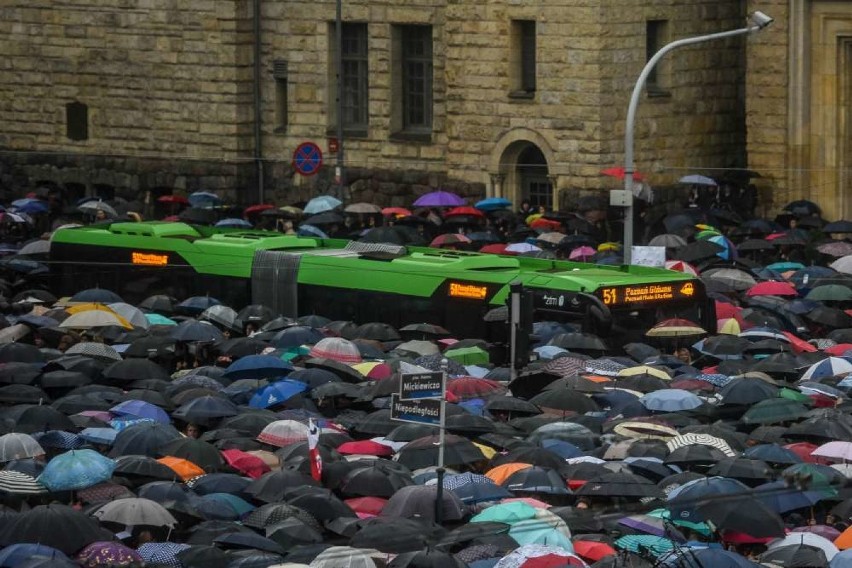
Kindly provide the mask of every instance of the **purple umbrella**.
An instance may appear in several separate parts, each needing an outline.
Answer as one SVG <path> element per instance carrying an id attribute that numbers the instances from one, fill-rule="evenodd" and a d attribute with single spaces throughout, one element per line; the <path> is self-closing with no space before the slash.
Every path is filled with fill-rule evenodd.
<path id="1" fill-rule="evenodd" d="M 170 419 L 167 413 L 162 409 L 155 405 L 141 400 L 131 399 L 120 403 L 109 410 L 121 418 L 123 416 L 137 418 L 149 418 L 157 422 L 169 425 Z"/>
<path id="2" fill-rule="evenodd" d="M 108 564 L 115 566 L 120 566 L 135 563 L 143 563 L 143 558 L 136 551 L 118 542 L 100 541 L 102 542 L 95 542 L 87 546 L 76 555 L 77 560 L 83 567 L 93 567 Z"/>
<path id="3" fill-rule="evenodd" d="M 448 207 L 461 206 L 466 204 L 465 200 L 453 193 L 444 191 L 436 191 L 422 195 L 412 204 L 417 207 Z"/>

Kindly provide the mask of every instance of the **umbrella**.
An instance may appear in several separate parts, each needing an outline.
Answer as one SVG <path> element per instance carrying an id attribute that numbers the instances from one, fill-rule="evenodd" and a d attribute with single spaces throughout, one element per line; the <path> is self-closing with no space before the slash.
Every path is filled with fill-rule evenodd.
<path id="1" fill-rule="evenodd" d="M 827 560 L 831 561 L 839 552 L 838 548 L 829 540 L 816 534 L 803 532 L 796 532 L 788 535 L 782 539 L 771 542 L 768 546 L 768 552 L 784 547 L 794 545 L 805 546 L 815 548 L 823 552 Z M 763 556 L 761 560 L 766 560 Z"/>
<path id="2" fill-rule="evenodd" d="M 191 548 L 190 544 L 166 542 L 148 542 L 141 545 L 137 550 L 138 554 L 142 557 L 143 561 L 153 565 L 180 568 L 183 566 L 177 557 L 178 554 Z"/>
<path id="3" fill-rule="evenodd" d="M 101 530 L 96 521 L 83 513 L 79 512 L 68 506 L 59 504 L 38 506 L 21 514 L 5 520 L 0 533 L 0 542 L 5 546 L 18 543 L 36 543 L 54 548 L 66 554 L 73 554 L 87 545 L 102 540 L 109 535 Z"/>
<path id="4" fill-rule="evenodd" d="M 746 424 L 770 424 L 791 421 L 799 419 L 807 414 L 807 408 L 800 403 L 787 399 L 780 398 L 776 399 L 770 399 L 762 401 L 749 408 L 741 417 L 741 421 Z"/>
<path id="5" fill-rule="evenodd" d="M 142 525 L 156 526 L 173 528 L 177 521 L 162 505 L 152 500 L 143 498 L 125 498 L 108 502 L 94 511 L 91 515 L 101 521 L 106 521 L 129 526 Z"/>
<path id="6" fill-rule="evenodd" d="M 716 181 L 709 177 L 697 174 L 691 174 L 682 177 L 677 181 L 680 183 L 685 184 L 707 186 L 712 186 L 714 187 L 718 185 Z"/>
<path id="7" fill-rule="evenodd" d="M 643 477 L 628 473 L 607 473 L 602 475 L 592 477 L 581 487 L 574 491 L 576 495 L 580 496 L 633 497 L 631 498 L 660 497 L 662 493 L 653 482 Z"/>
<path id="8" fill-rule="evenodd" d="M 432 435 L 411 441 L 400 449 L 397 456 L 398 462 L 412 469 L 434 466 L 438 465 L 438 436 Z M 468 439 L 454 435 L 445 435 L 444 464 L 451 466 L 473 463 L 484 459 L 482 452 Z"/>
<path id="9" fill-rule="evenodd" d="M 639 401 L 643 406 L 649 410 L 663 412 L 673 412 L 696 409 L 705 403 L 695 395 L 689 392 L 678 389 L 661 389 L 645 395 Z"/>
<path id="10" fill-rule="evenodd" d="M 376 568 L 376 564 L 367 551 L 346 546 L 331 546 L 318 554 L 310 563 L 310 568 Z"/>
<path id="11" fill-rule="evenodd" d="M 169 441 L 182 436 L 173 426 L 152 422 L 142 422 L 130 426 L 120 431 L 116 436 L 109 454 L 112 458 L 124 455 L 143 455 L 154 457 L 159 455 L 159 448 Z"/>
<path id="12" fill-rule="evenodd" d="M 381 516 L 386 517 L 415 518 L 434 520 L 436 506 L 437 492 L 437 486 L 411 485 L 400 489 L 391 496 L 382 510 Z M 450 491 L 444 491 L 442 495 L 441 505 L 442 509 L 442 519 L 447 521 L 459 520 L 463 517 L 467 509 L 460 499 Z"/>
<path id="13" fill-rule="evenodd" d="M 93 450 L 87 449 L 72 450 L 59 455 L 49 461 L 43 473 L 39 476 L 38 481 L 52 491 L 57 491 L 81 489 L 106 481 L 111 477 L 115 468 L 115 462 Z"/>
<path id="14" fill-rule="evenodd" d="M 306 205 L 303 210 L 304 215 L 312 215 L 334 210 L 342 204 L 340 200 L 331 196 L 323 195 L 311 199 Z"/>
<path id="15" fill-rule="evenodd" d="M 210 323 L 205 321 L 188 320 L 180 323 L 176 326 L 171 327 L 169 331 L 169 337 L 177 341 L 190 342 L 210 342 L 225 339 L 220 330 Z"/>
<path id="16" fill-rule="evenodd" d="M 455 207 L 465 205 L 465 200 L 454 193 L 440 190 L 424 194 L 414 201 L 413 205 L 416 207 Z"/>

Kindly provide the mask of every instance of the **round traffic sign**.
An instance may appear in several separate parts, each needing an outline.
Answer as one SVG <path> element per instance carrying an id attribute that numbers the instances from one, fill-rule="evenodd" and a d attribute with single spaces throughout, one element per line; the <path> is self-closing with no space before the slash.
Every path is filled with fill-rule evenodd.
<path id="1" fill-rule="evenodd" d="M 305 176 L 309 176 L 317 174 L 323 163 L 321 149 L 314 142 L 304 142 L 295 149 L 293 157 L 293 164 L 298 173 Z"/>

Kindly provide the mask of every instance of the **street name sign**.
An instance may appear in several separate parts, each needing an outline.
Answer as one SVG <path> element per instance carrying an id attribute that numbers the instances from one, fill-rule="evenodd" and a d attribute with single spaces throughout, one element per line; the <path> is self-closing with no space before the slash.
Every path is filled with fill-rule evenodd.
<path id="1" fill-rule="evenodd" d="M 443 372 L 423 372 L 425 373 L 403 374 L 401 376 L 399 400 L 441 399 L 443 395 Z"/>
<path id="2" fill-rule="evenodd" d="M 440 426 L 441 422 L 441 401 L 433 399 L 405 400 L 401 400 L 398 394 L 391 394 L 391 409 L 390 416 L 392 420 L 421 424 Z"/>

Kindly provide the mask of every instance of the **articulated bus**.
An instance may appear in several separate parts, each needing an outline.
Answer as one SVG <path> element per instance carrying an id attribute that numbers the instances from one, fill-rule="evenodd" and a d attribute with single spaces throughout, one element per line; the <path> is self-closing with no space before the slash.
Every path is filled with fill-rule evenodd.
<path id="1" fill-rule="evenodd" d="M 523 303 L 533 320 L 570 322 L 608 339 L 616 348 L 627 340 L 638 340 L 651 325 L 666 317 L 687 317 L 715 330 L 715 313 L 700 280 L 687 274 L 642 266 L 606 266 L 528 257 L 517 257 L 429 248 L 303 237 L 263 231 L 223 229 L 179 223 L 153 222 L 115 223 L 57 230 L 52 239 L 50 262 L 54 290 L 66 296 L 90 286 L 111 289 L 133 304 L 152 294 L 165 294 L 180 298 L 207 294 L 236 309 L 250 303 L 265 304 L 278 313 L 290 316 L 313 314 L 361 323 L 379 321 L 398 327 L 412 323 L 427 322 L 442 325 L 457 336 L 493 339 L 506 329 L 505 317 L 489 317 L 489 312 L 506 306 L 511 283 L 520 283 L 531 300 Z"/>

